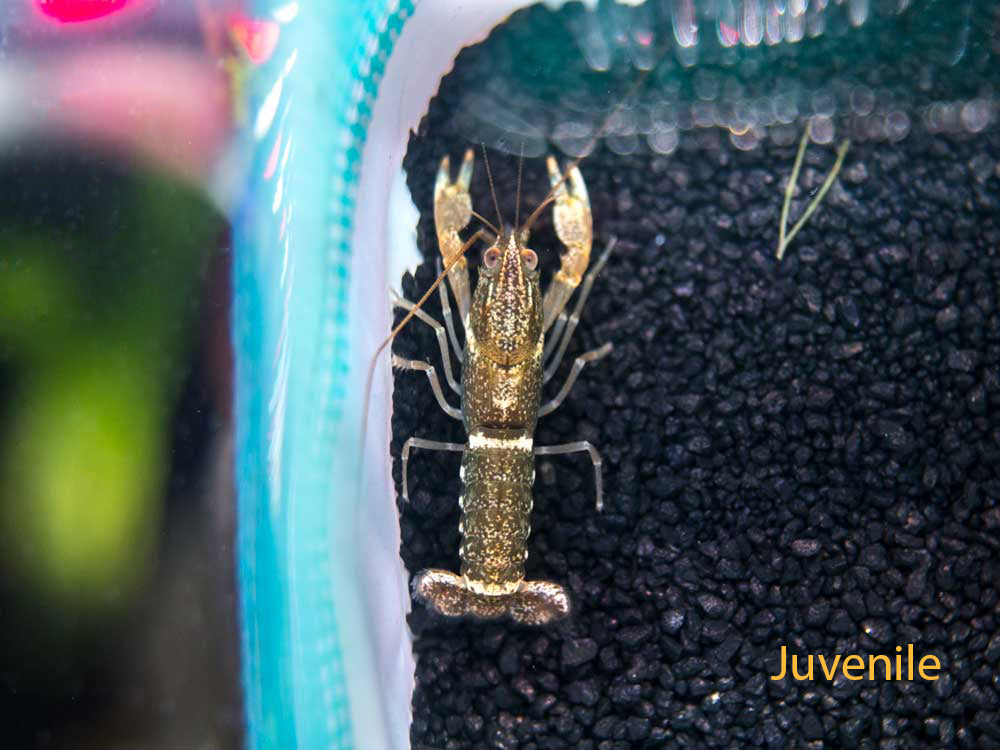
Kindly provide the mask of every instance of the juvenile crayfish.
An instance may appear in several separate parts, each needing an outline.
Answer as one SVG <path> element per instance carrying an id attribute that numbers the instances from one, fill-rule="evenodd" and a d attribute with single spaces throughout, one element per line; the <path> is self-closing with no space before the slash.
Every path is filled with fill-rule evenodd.
<path id="1" fill-rule="evenodd" d="M 439 406 L 448 415 L 464 422 L 468 438 L 463 445 L 410 436 L 401 449 L 403 496 L 408 501 L 408 463 L 411 448 L 462 452 L 461 543 L 461 574 L 435 569 L 421 571 L 413 581 L 414 595 L 444 616 L 509 617 L 526 624 L 545 624 L 569 613 L 569 601 L 563 587 L 553 582 L 524 580 L 534 475 L 534 456 L 588 452 L 594 467 L 598 511 L 602 506 L 601 457 L 587 440 L 552 446 L 535 446 L 533 438 L 537 418 L 549 414 L 564 400 L 584 366 L 609 354 L 611 342 L 577 357 L 561 390 L 550 400 L 541 404 L 541 388 L 556 374 L 595 279 L 607 261 L 613 241 L 588 273 L 593 234 L 589 197 L 576 161 L 562 174 L 554 158 L 546 160 L 552 190 L 522 226 L 504 227 L 495 193 L 493 197 L 501 230 L 472 210 L 469 187 L 473 171 L 473 151 L 469 149 L 453 182 L 448 156 L 441 161 L 434 189 L 435 228 L 445 270 L 417 304 L 397 297 L 393 303 L 409 311 L 383 346 L 414 316 L 431 326 L 436 333 L 448 386 L 461 397 L 461 409 L 449 405 L 433 364 L 392 355 L 393 367 L 425 372 Z M 540 289 L 537 254 L 528 247 L 531 225 L 551 201 L 557 237 L 565 248 L 559 269 L 543 296 Z M 834 167 L 791 231 L 786 231 L 789 208 L 810 134 L 808 126 L 798 150 L 782 207 L 777 256 L 780 260 L 788 245 L 817 208 L 839 172 L 849 144 L 841 143 Z M 471 293 L 466 250 L 489 234 L 482 228 L 463 243 L 460 234 L 475 215 L 492 233 L 475 290 Z M 443 325 L 420 308 L 437 286 L 441 300 Z M 467 341 L 464 351 L 460 345 L 444 277 L 455 298 Z M 448 343 L 462 363 L 461 382 L 455 381 Z M 570 315 L 564 309 L 582 280 L 582 287 Z"/>
<path id="2" fill-rule="evenodd" d="M 469 149 L 453 182 L 448 156 L 442 160 L 434 188 L 434 212 L 437 240 L 465 335 L 465 350 L 459 345 L 448 291 L 439 285 L 444 326 L 413 303 L 396 297 L 395 303 L 431 326 L 437 334 L 447 385 L 461 398 L 461 409 L 448 403 L 434 365 L 393 355 L 392 366 L 426 373 L 439 406 L 451 417 L 463 420 L 468 438 L 463 445 L 410 436 L 402 448 L 403 496 L 408 500 L 408 460 L 412 448 L 463 452 L 462 467 L 460 574 L 434 569 L 421 571 L 413 580 L 413 595 L 444 616 L 509 617 L 526 624 L 543 624 L 566 615 L 571 607 L 565 590 L 558 583 L 525 580 L 535 456 L 588 452 L 595 472 L 597 510 L 602 508 L 601 458 L 595 447 L 586 441 L 549 446 L 534 446 L 533 436 L 537 419 L 560 406 L 584 365 L 606 356 L 612 349 L 611 342 L 577 357 L 562 388 L 551 400 L 541 403 L 541 388 L 556 374 L 593 283 L 609 256 L 611 245 L 587 273 L 592 243 L 592 215 L 584 180 L 575 164 L 563 175 L 552 156 L 547 161 L 552 190 L 522 227 L 505 228 L 498 212 L 499 229 L 472 210 L 469 186 L 473 171 L 473 151 Z M 543 295 L 540 288 L 537 254 L 528 247 L 531 225 L 548 203 L 553 202 L 555 232 L 565 248 L 559 269 Z M 481 229 L 466 243 L 459 237 L 474 215 L 493 231 L 492 242 L 485 252 L 475 289 L 471 292 L 466 250 L 486 234 Z M 460 383 L 453 376 L 448 341 L 462 363 Z M 582 280 L 582 286 L 571 315 L 564 309 Z"/>

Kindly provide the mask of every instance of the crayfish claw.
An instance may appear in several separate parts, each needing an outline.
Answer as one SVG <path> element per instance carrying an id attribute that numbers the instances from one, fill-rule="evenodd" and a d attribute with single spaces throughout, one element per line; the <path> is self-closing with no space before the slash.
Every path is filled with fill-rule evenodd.
<path id="1" fill-rule="evenodd" d="M 466 152 L 456 181 L 451 180 L 450 158 L 446 155 L 442 160 L 435 180 L 434 199 L 434 213 L 436 230 L 440 240 L 444 234 L 449 236 L 444 243 L 450 246 L 458 242 L 458 233 L 467 226 L 472 216 L 472 205 L 469 189 L 473 168 L 473 152 L 470 148 Z"/>

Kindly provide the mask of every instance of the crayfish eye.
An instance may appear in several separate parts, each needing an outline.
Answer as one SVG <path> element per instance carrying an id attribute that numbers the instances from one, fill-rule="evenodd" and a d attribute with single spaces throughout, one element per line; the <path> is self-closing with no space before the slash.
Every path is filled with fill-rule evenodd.
<path id="1" fill-rule="evenodd" d="M 491 247 L 484 253 L 483 260 L 484 265 L 489 269 L 494 269 L 499 263 L 501 256 L 500 250 L 495 247 Z"/>
<path id="2" fill-rule="evenodd" d="M 537 254 L 531 249 L 524 249 L 521 254 L 522 259 L 525 264 L 530 270 L 534 270 L 537 266 L 538 260 Z"/>

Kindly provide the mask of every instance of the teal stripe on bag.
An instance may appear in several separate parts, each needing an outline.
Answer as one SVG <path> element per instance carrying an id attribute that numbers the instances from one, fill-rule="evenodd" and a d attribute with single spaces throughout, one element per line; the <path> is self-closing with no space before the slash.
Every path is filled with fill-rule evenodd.
<path id="1" fill-rule="evenodd" d="M 350 239 L 360 161 L 374 99 L 391 46 L 414 7 L 408 0 L 358 0 L 352 3 L 261 2 L 255 3 L 254 18 L 279 22 L 280 34 L 273 57 L 253 70 L 247 92 L 250 120 L 241 140 L 250 153 L 247 191 L 234 217 L 233 340 L 236 357 L 236 480 L 238 496 L 238 564 L 241 601 L 243 673 L 249 748 L 352 748 L 364 740 L 364 730 L 352 726 L 348 689 L 351 654 L 360 644 L 342 642 L 337 616 L 350 592 L 333 586 L 331 546 L 338 533 L 339 510 L 357 505 L 356 498 L 342 496 L 352 485 L 334 482 L 331 468 L 344 425 L 345 386 L 351 321 L 348 314 Z"/>

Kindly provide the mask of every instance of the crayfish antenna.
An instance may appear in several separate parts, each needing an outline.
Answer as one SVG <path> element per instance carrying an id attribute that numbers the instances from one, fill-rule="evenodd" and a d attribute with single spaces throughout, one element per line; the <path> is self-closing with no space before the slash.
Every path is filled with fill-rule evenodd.
<path id="1" fill-rule="evenodd" d="M 487 154 L 485 144 L 481 144 L 483 153 L 486 170 L 492 198 L 497 215 L 498 224 L 501 228 L 505 225 L 501 214 L 492 176 Z"/>

